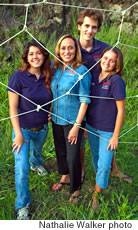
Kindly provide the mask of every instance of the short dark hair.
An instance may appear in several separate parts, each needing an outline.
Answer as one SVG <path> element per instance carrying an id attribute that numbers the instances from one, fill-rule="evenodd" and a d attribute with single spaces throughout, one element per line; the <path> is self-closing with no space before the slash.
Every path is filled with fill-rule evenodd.
<path id="1" fill-rule="evenodd" d="M 103 16 L 101 12 L 102 11 L 97 10 L 87 9 L 82 11 L 81 10 L 79 17 L 77 21 L 77 25 L 82 25 L 85 17 L 89 17 L 93 19 L 98 21 L 98 30 L 101 26 L 103 21 Z"/>

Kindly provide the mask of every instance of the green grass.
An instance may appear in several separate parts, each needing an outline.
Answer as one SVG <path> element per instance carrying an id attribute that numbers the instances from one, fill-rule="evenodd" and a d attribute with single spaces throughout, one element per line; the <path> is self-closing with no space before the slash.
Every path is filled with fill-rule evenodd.
<path id="1" fill-rule="evenodd" d="M 86 145 L 86 154 L 85 163 L 86 169 L 85 182 L 82 187 L 81 195 L 79 199 L 79 206 L 73 206 L 68 203 L 69 195 L 69 187 L 65 186 L 60 192 L 52 192 L 50 189 L 51 186 L 60 179 L 60 177 L 57 172 L 55 157 L 54 147 L 53 142 L 49 147 L 49 138 L 52 143 L 52 135 L 50 130 L 49 135 L 44 147 L 43 156 L 46 166 L 50 173 L 47 177 L 40 177 L 33 172 L 30 172 L 30 184 L 29 186 L 32 199 L 31 209 L 32 219 L 39 220 L 54 220 L 65 219 L 72 220 L 90 220 L 94 219 L 101 220 L 116 220 L 125 220 L 136 219 L 136 171 L 137 165 L 135 153 L 135 147 L 122 146 L 121 143 L 116 155 L 117 163 L 122 172 L 126 172 L 133 177 L 133 184 L 128 184 L 118 178 L 110 177 L 109 188 L 103 192 L 103 193 L 100 197 L 102 202 L 101 211 L 95 214 L 91 207 L 91 194 L 88 193 L 89 186 L 93 186 L 94 182 L 94 172 L 91 163 L 91 155 L 88 143 Z M 1 183 L 0 202 L 1 206 L 0 219 L 14 219 L 14 200 L 16 195 L 15 191 L 14 176 L 14 162 L 10 146 L 8 146 L 10 149 L 2 154 L 1 165 Z"/>
<path id="2" fill-rule="evenodd" d="M 118 178 L 110 177 L 109 182 L 109 188 L 104 191 L 100 196 L 101 202 L 101 211 L 94 213 L 91 207 L 91 195 L 88 191 L 89 187 L 94 185 L 95 180 L 93 167 L 91 161 L 91 154 L 89 145 L 87 139 L 86 144 L 85 169 L 86 167 L 85 182 L 82 186 L 81 194 L 79 199 L 79 203 L 76 207 L 68 203 L 69 195 L 69 187 L 65 186 L 60 192 L 52 192 L 50 189 L 53 184 L 61 179 L 57 171 L 55 152 L 52 133 L 51 124 L 49 124 L 49 134 L 43 149 L 43 157 L 45 165 L 49 172 L 49 175 L 45 177 L 40 177 L 33 172 L 30 172 L 30 180 L 29 187 L 32 200 L 30 211 L 33 220 L 62 220 L 127 220 L 137 219 L 137 201 L 136 197 L 137 185 L 137 173 L 138 163 L 137 159 L 138 153 L 136 149 L 137 145 L 126 143 L 120 143 L 116 155 L 117 164 L 120 170 L 132 177 L 134 183 L 130 184 Z M 14 203 L 16 195 L 14 177 L 14 158 L 11 145 L 11 136 L 12 128 L 9 120 L 1 121 L 0 130 L 0 220 L 11 220 L 15 219 L 14 207 Z M 136 67 L 137 51 L 136 49 L 123 46 L 118 46 L 122 51 L 124 55 L 124 75 L 123 77 L 126 83 L 127 96 L 133 96 L 137 94 L 136 89 Z M 16 52 L 16 58 L 11 62 L 7 63 L 3 58 L 4 54 L 4 50 L 1 51 L 0 62 L 2 67 L 0 70 L 0 81 L 7 85 L 10 76 L 19 66 L 19 55 L 23 46 L 22 41 L 24 37 L 22 33 L 21 38 L 13 39 L 17 49 L 12 53 Z M 136 98 L 129 99 L 126 99 L 126 119 L 121 134 L 124 133 L 137 124 L 137 117 Z M 118 31 L 114 27 L 108 28 L 106 26 L 98 33 L 97 38 L 105 41 L 113 45 L 117 42 Z M 9 116 L 8 109 L 8 101 L 6 88 L 0 84 L 0 119 L 3 119 Z M 136 142 L 137 132 L 136 128 L 120 139 L 121 142 Z M 123 32 L 121 35 L 121 42 L 127 44 L 136 45 L 136 36 L 134 33 L 132 38 Z M 56 34 L 53 34 L 45 46 L 53 52 L 56 42 Z M 77 38 L 77 30 L 74 26 L 74 33 Z M 39 33 L 39 37 L 40 41 L 43 36 Z M 29 38 L 25 35 L 27 39 Z"/>

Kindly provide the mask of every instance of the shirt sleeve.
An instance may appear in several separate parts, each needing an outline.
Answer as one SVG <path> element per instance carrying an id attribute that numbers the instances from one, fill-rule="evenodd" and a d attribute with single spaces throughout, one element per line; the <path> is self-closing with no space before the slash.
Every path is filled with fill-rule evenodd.
<path id="1" fill-rule="evenodd" d="M 82 72 L 81 70 L 81 76 L 83 76 L 83 77 L 79 82 L 79 93 L 80 97 L 79 95 L 80 102 L 83 102 L 89 104 L 91 103 L 91 101 L 90 97 L 86 97 L 89 96 L 90 96 L 91 83 L 91 79 L 92 77 L 90 72 L 91 71 L 87 72 L 88 70 L 86 66 L 82 66 L 83 70 Z"/>
<path id="2" fill-rule="evenodd" d="M 19 72 L 14 72 L 11 76 L 9 80 L 7 90 L 13 92 L 17 93 L 21 93 L 21 88 L 22 90 L 20 78 L 19 74 L 20 76 Z"/>
<path id="3" fill-rule="evenodd" d="M 112 90 L 112 94 L 114 99 L 116 100 L 125 99 L 126 95 L 125 84 L 121 77 L 119 75 L 115 75 L 117 76 L 113 77 L 113 80 L 111 77 L 111 82 L 112 86 L 111 84 Z"/>

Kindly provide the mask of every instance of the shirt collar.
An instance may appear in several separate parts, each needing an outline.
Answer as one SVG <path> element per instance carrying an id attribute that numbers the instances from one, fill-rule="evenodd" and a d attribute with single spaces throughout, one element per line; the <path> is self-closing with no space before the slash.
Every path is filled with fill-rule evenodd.
<path id="1" fill-rule="evenodd" d="M 91 53 L 92 52 L 93 54 L 94 51 L 99 49 L 100 47 L 99 43 L 98 45 L 98 39 L 97 41 L 94 37 L 93 40 L 93 46 L 91 50 L 89 51 L 85 50 L 87 49 L 82 48 L 81 44 L 80 43 L 80 38 L 77 39 L 79 40 L 77 40 L 79 44 L 81 51 L 85 53 Z"/>
<path id="2" fill-rule="evenodd" d="M 70 64 L 67 66 L 65 66 L 65 71 L 70 69 L 71 68 L 72 64 Z M 58 70 L 62 72 L 63 70 L 63 66 L 61 66 Z M 71 67 L 69 68 L 67 67 Z"/>
<path id="3" fill-rule="evenodd" d="M 26 76 L 31 77 L 35 76 L 36 75 L 31 73 L 27 70 L 24 71 L 24 72 Z M 44 77 L 43 73 L 42 72 L 39 79 L 43 79 Z"/>
<path id="4" fill-rule="evenodd" d="M 69 67 L 71 68 L 71 66 L 73 64 L 70 64 L 64 68 L 66 69 L 64 70 L 69 70 L 68 66 Z"/>

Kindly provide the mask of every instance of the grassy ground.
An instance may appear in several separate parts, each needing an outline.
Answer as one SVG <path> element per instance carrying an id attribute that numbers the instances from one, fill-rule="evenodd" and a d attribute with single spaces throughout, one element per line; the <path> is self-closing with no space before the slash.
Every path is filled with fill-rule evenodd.
<path id="1" fill-rule="evenodd" d="M 30 181 L 29 185 L 32 202 L 30 209 L 31 213 L 31 218 L 34 220 L 42 219 L 51 220 L 86 220 L 128 220 L 137 219 L 137 202 L 136 198 L 137 184 L 137 170 L 138 166 L 136 145 L 128 143 L 120 143 L 119 147 L 116 153 L 116 158 L 117 164 L 120 170 L 132 177 L 134 183 L 130 184 L 118 178 L 110 177 L 109 184 L 109 188 L 103 192 L 100 198 L 102 202 L 101 205 L 101 210 L 96 213 L 94 213 L 91 207 L 91 195 L 88 191 L 89 187 L 94 185 L 95 180 L 94 176 L 94 172 L 91 161 L 91 154 L 88 142 L 86 140 L 86 149 L 85 166 L 86 170 L 85 177 L 85 181 L 82 188 L 78 206 L 74 206 L 68 203 L 69 195 L 69 187 L 65 185 L 61 192 L 53 192 L 49 189 L 54 183 L 60 180 L 60 177 L 57 171 L 55 152 L 52 135 L 51 124 L 49 124 L 49 132 L 48 137 L 43 149 L 43 155 L 44 163 L 49 172 L 49 175 L 45 177 L 41 177 L 30 171 Z M 14 158 L 11 149 L 11 132 L 12 128 L 9 120 L 1 121 L 0 130 L 0 220 L 11 220 L 15 219 L 14 207 L 14 203 L 16 195 L 15 191 L 14 172 Z M 126 83 L 127 96 L 136 95 L 136 60 L 137 54 L 136 49 L 119 46 L 123 52 L 125 61 L 124 66 L 124 79 Z M 137 121 L 136 98 L 126 99 L 126 119 L 121 133 L 124 133 L 135 125 Z M 19 63 L 18 64 L 18 58 L 11 63 L 3 62 L 0 71 L 0 81 L 7 85 L 9 76 L 14 72 Z M 0 85 L 0 119 L 2 119 L 9 116 L 8 111 L 8 101 L 6 88 Z M 108 29 L 106 28 L 100 32 L 97 38 L 108 42 L 112 45 L 114 45 L 116 41 L 118 33 L 114 28 Z M 137 133 L 136 128 L 120 139 L 121 142 L 136 142 Z M 123 43 L 130 44 L 136 46 L 136 35 L 131 36 L 126 36 L 126 34 L 122 34 L 122 39 Z M 52 49 L 49 42 L 48 46 Z M 20 43 L 18 45 L 20 48 Z"/>
<path id="2" fill-rule="evenodd" d="M 137 174 L 136 170 L 138 166 L 136 158 L 136 150 L 135 146 L 129 145 L 120 144 L 116 156 L 117 163 L 121 171 L 126 173 L 133 178 L 133 183 L 129 184 L 118 178 L 110 177 L 109 184 L 109 188 L 103 192 L 100 198 L 102 202 L 101 206 L 101 210 L 95 214 L 91 207 L 91 194 L 89 194 L 88 189 L 89 187 L 94 185 L 94 173 L 93 168 L 91 162 L 91 155 L 88 143 L 86 141 L 86 149 L 85 168 L 86 166 L 85 181 L 82 187 L 81 194 L 79 199 L 79 203 L 76 207 L 68 203 L 69 195 L 69 187 L 65 186 L 61 191 L 57 192 L 53 192 L 49 189 L 55 182 L 59 181 L 60 177 L 58 174 L 57 169 L 55 157 L 54 145 L 53 145 L 51 129 L 44 147 L 43 156 L 47 170 L 49 171 L 49 175 L 45 177 L 41 177 L 34 173 L 35 172 L 30 172 L 30 191 L 32 199 L 32 203 L 30 208 L 32 219 L 39 220 L 45 219 L 46 220 L 62 220 L 60 219 L 67 220 L 86 220 L 84 219 L 90 220 L 94 219 L 99 220 L 116 220 L 125 220 L 136 219 L 136 188 Z M 3 148 L 3 152 L 1 152 L 1 165 L 0 172 L 1 176 L 0 207 L 0 219 L 10 220 L 15 219 L 14 208 L 14 202 L 16 194 L 15 192 L 14 173 L 14 163 L 13 156 L 11 152 L 10 142 L 8 145 L 7 143 L 7 148 Z"/>

